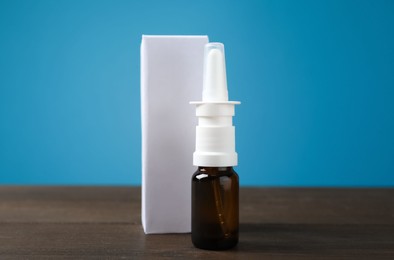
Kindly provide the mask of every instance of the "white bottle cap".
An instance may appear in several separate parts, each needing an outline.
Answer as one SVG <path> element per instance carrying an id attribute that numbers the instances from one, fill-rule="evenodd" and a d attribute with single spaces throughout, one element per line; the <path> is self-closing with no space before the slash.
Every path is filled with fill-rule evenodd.
<path id="1" fill-rule="evenodd" d="M 225 61 L 224 46 L 222 43 L 209 43 L 205 45 L 204 70 L 204 76 L 202 97 L 202 101 L 189 102 L 196 105 L 196 114 L 199 120 L 198 126 L 196 128 L 196 149 L 193 155 L 193 163 L 195 166 L 218 167 L 234 166 L 237 165 L 237 154 L 235 151 L 235 128 L 232 124 L 232 118 L 234 115 L 234 106 L 241 102 L 233 101 L 228 101 L 228 96 Z"/>

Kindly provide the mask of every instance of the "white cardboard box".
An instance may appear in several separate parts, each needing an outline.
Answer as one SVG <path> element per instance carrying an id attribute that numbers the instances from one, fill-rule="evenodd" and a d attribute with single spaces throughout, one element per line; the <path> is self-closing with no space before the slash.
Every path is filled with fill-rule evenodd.
<path id="1" fill-rule="evenodd" d="M 195 129 L 197 122 L 195 115 L 195 108 L 189 104 L 189 101 L 200 100 L 202 91 L 204 46 L 208 41 L 208 36 L 151 36 L 143 35 L 141 46 L 141 108 L 142 130 L 142 224 L 146 234 L 157 233 L 185 233 L 191 231 L 191 177 L 196 169 L 193 165 L 193 154 L 195 146 Z"/>

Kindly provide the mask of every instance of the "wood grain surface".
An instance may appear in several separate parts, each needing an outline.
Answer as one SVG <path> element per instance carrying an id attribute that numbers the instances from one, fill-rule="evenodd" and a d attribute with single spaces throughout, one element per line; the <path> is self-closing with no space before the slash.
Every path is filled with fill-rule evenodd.
<path id="1" fill-rule="evenodd" d="M 158 258 L 171 259 L 177 258 L 186 259 L 348 259 L 394 259 L 394 189 L 343 189 L 321 188 L 242 188 L 240 203 L 240 242 L 236 248 L 228 251 L 207 251 L 194 248 L 189 234 L 145 235 L 141 227 L 140 202 L 140 187 L 0 187 L 0 259 L 154 259 Z"/>

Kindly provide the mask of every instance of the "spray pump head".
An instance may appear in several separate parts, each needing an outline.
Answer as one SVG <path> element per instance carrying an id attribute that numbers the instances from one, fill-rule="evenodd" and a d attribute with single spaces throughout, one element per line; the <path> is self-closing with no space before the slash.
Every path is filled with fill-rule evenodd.
<path id="1" fill-rule="evenodd" d="M 234 106 L 241 103 L 237 101 L 228 101 L 228 96 L 225 59 L 224 46 L 222 43 L 209 43 L 205 45 L 204 62 L 204 75 L 203 82 L 202 101 L 195 101 L 190 103 L 196 105 L 196 114 L 199 120 L 198 126 L 196 128 L 196 149 L 193 155 L 193 163 L 195 166 L 218 167 L 237 166 L 238 155 L 235 151 L 235 128 L 232 124 L 232 118 L 234 115 Z"/>

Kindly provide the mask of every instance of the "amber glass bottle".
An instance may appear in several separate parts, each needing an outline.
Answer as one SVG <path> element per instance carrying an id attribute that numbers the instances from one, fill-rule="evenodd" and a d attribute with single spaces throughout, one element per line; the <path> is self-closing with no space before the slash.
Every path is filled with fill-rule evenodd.
<path id="1" fill-rule="evenodd" d="M 192 178 L 192 241 L 195 246 L 202 249 L 217 250 L 222 250 L 234 247 L 238 242 L 239 210 L 239 185 L 238 176 L 232 167 L 199 167 Z"/>

